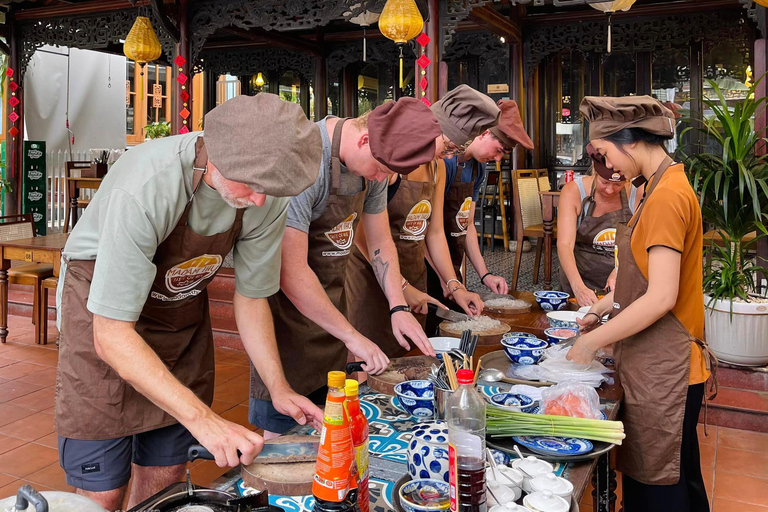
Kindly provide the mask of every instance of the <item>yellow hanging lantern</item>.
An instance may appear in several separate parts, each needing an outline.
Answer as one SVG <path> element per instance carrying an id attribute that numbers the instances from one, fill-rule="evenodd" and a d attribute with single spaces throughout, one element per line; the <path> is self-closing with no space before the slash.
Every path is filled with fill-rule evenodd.
<path id="1" fill-rule="evenodd" d="M 403 45 L 408 41 L 418 36 L 422 31 L 424 23 L 417 5 L 414 0 L 387 0 L 378 21 L 378 26 L 380 31 L 384 36 L 393 41 L 399 46 L 400 52 L 400 88 L 403 88 Z"/>
<path id="2" fill-rule="evenodd" d="M 768 7 L 768 0 L 755 0 L 757 4 L 758 4 L 764 7 Z"/>
<path id="3" fill-rule="evenodd" d="M 611 53 L 611 15 L 618 11 L 626 11 L 630 9 L 636 0 L 614 0 L 612 1 L 601 2 L 589 4 L 592 7 L 608 14 L 608 30 L 607 53 Z"/>
<path id="4" fill-rule="evenodd" d="M 136 62 L 140 67 L 140 99 L 143 100 L 143 86 L 144 64 L 155 60 L 160 57 L 162 50 L 160 43 L 154 31 L 149 18 L 144 16 L 138 16 L 135 21 L 124 42 L 124 53 L 127 58 Z"/>

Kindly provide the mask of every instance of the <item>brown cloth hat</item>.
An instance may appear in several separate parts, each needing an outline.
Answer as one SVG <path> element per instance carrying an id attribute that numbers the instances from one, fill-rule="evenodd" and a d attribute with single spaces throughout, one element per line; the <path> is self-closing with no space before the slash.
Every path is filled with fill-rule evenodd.
<path id="1" fill-rule="evenodd" d="M 497 104 L 501 112 L 498 125 L 491 127 L 490 132 L 500 140 L 503 144 L 509 148 L 513 148 L 517 143 L 529 150 L 535 149 L 533 143 L 525 130 L 516 101 L 512 100 L 500 100 Z"/>
<path id="2" fill-rule="evenodd" d="M 580 106 L 580 111 L 589 123 L 590 139 L 604 138 L 627 128 L 639 128 L 651 133 L 667 138 L 673 138 L 675 133 L 675 124 L 673 112 L 659 101 L 649 96 L 610 97 L 600 97 L 588 96 L 583 99 Z"/>
<path id="3" fill-rule="evenodd" d="M 461 85 L 448 92 L 430 107 L 439 124 L 442 132 L 455 144 L 459 147 L 499 122 L 500 110 L 491 98 L 466 85 Z"/>
<path id="4" fill-rule="evenodd" d="M 440 126 L 428 107 L 413 97 L 403 97 L 396 101 L 387 102 L 374 109 L 368 116 L 368 129 L 370 149 L 373 157 L 392 171 L 402 174 L 408 174 L 421 165 L 434 160 L 436 149 L 435 139 L 441 134 Z"/>
<path id="5" fill-rule="evenodd" d="M 588 154 L 591 158 L 593 163 L 593 168 L 598 175 L 607 180 L 613 182 L 622 182 L 626 180 L 621 174 L 608 168 L 605 163 L 605 157 L 601 154 L 589 143 L 586 148 Z"/>
<path id="6" fill-rule="evenodd" d="M 219 170 L 224 178 L 249 185 L 257 192 L 277 197 L 297 196 L 317 180 L 322 158 L 322 141 L 319 128 L 306 117 L 300 105 L 282 100 L 275 94 L 261 93 L 254 96 L 241 95 L 226 101 L 206 114 L 204 120 L 204 139 L 209 161 Z"/>

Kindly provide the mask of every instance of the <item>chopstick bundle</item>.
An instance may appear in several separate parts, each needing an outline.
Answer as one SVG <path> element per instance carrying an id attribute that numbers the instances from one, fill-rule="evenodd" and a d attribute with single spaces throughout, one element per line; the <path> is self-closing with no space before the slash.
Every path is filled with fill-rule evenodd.
<path id="1" fill-rule="evenodd" d="M 446 370 L 446 373 L 448 377 L 450 386 L 452 390 L 457 390 L 458 384 L 456 375 L 456 371 L 453 365 L 452 357 L 444 357 L 444 362 Z"/>

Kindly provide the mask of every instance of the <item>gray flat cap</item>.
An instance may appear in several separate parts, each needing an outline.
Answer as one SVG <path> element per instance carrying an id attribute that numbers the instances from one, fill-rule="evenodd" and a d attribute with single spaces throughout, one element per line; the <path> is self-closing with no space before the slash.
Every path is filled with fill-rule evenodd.
<path id="1" fill-rule="evenodd" d="M 314 183 L 317 178 L 322 158 L 322 142 L 319 128 L 307 118 L 299 105 L 282 100 L 275 94 L 261 93 L 255 96 L 238 96 L 227 101 L 210 111 L 204 118 L 204 138 L 209 160 L 225 178 L 251 186 L 257 192 L 277 197 L 296 196 Z"/>
<path id="2" fill-rule="evenodd" d="M 499 123 L 500 109 L 491 98 L 466 85 L 460 85 L 447 93 L 437 102 L 430 107 L 438 121 L 443 133 L 455 144 L 460 146 L 482 133 L 487 129 Z"/>

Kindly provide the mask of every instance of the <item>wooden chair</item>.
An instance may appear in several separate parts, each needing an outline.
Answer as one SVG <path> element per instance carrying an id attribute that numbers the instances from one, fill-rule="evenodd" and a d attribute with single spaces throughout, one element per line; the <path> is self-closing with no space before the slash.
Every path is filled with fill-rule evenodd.
<path id="1" fill-rule="evenodd" d="M 509 239 L 506 210 L 506 200 L 508 191 L 506 190 L 509 186 L 509 182 L 504 182 L 503 175 L 505 171 L 501 171 L 491 168 L 491 164 L 488 164 L 485 181 L 478 202 L 477 207 L 480 213 L 480 246 L 481 254 L 484 254 L 485 243 L 486 239 L 489 247 L 493 248 L 493 242 L 498 239 L 503 241 L 505 252 L 509 251 Z M 486 209 L 491 212 L 491 233 L 486 233 Z M 496 234 L 496 219 L 498 215 L 501 219 L 502 234 Z M 488 191 L 489 187 L 493 190 L 489 195 Z"/>
<path id="2" fill-rule="evenodd" d="M 522 256 L 522 249 L 524 237 L 537 238 L 533 278 L 533 284 L 537 284 L 543 246 L 544 233 L 541 206 L 540 192 L 550 190 L 548 171 L 544 169 L 513 170 L 513 199 L 515 210 L 515 215 L 517 250 L 516 250 L 511 290 L 516 292 Z M 554 236 L 556 239 L 557 231 L 555 224 Z"/>
<path id="3" fill-rule="evenodd" d="M 38 323 L 41 334 L 41 339 L 43 344 L 47 344 L 48 336 L 48 291 L 53 290 L 54 294 L 58 284 L 58 277 L 48 277 L 42 281 L 41 286 L 42 286 L 41 293 L 41 306 L 39 309 Z M 57 346 L 58 344 L 58 337 L 57 339 Z"/>
<path id="4" fill-rule="evenodd" d="M 88 199 L 81 199 L 77 197 L 79 188 L 75 187 L 75 194 L 71 197 L 70 185 L 72 178 L 76 178 L 71 172 L 76 170 L 81 171 L 85 168 L 90 168 L 90 161 L 70 161 L 65 163 L 65 190 L 66 192 L 65 199 L 67 206 L 63 228 L 63 232 L 66 233 L 70 230 L 69 225 L 71 217 L 73 219 L 72 226 L 73 228 L 77 221 L 77 210 L 80 208 L 86 208 L 91 201 Z"/>
<path id="5" fill-rule="evenodd" d="M 14 266 L 8 271 L 8 280 L 9 284 L 32 286 L 33 290 L 33 306 L 32 321 L 35 326 L 35 343 L 46 342 L 42 337 L 41 324 L 39 320 L 42 291 L 42 281 L 53 275 L 53 265 L 47 264 L 34 263 Z M 0 239 L 4 241 L 36 237 L 36 232 L 32 214 L 25 214 L 0 217 Z"/>

